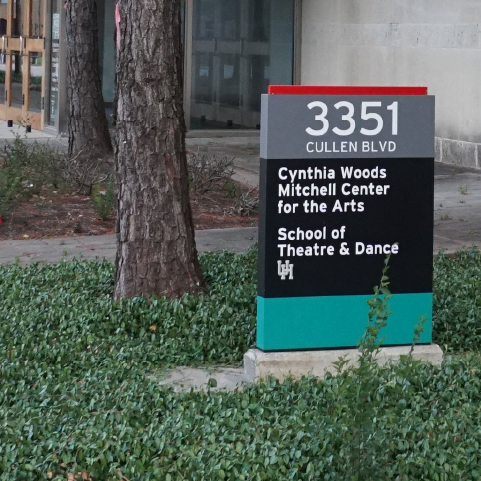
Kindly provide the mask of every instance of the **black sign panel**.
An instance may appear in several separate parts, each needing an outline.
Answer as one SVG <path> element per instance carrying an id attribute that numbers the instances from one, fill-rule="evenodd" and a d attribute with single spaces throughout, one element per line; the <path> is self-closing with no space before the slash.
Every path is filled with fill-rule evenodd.
<path id="1" fill-rule="evenodd" d="M 338 161 L 334 160 L 283 160 L 269 161 L 261 159 L 261 183 L 264 187 L 260 253 L 259 294 L 264 297 L 320 296 L 369 294 L 378 282 L 386 254 L 391 253 L 391 291 L 398 293 L 430 292 L 432 288 L 432 243 L 433 185 L 434 165 L 434 159 L 363 159 Z M 293 278 L 287 281 L 279 275 L 278 262 L 285 266 L 286 259 L 293 267 Z"/>

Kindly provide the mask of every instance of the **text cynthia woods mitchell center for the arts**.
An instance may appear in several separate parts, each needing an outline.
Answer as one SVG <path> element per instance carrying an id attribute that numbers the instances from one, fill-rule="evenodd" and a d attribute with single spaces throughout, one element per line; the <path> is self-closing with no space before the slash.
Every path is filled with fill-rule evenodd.
<path id="1" fill-rule="evenodd" d="M 360 169 L 350 166 L 340 166 L 336 168 L 312 167 L 304 169 L 295 169 L 284 167 L 278 168 L 278 191 L 277 214 L 289 216 L 293 214 L 309 214 L 320 215 L 324 214 L 363 213 L 366 208 L 364 201 L 357 198 L 388 196 L 391 188 L 388 182 L 388 169 L 377 167 Z M 399 243 L 386 244 L 366 243 L 354 240 L 351 244 L 348 240 L 348 226 L 344 225 L 334 228 L 325 226 L 309 229 L 279 227 L 277 235 L 279 243 L 277 246 L 280 257 L 305 257 L 343 255 L 383 255 L 399 253 Z M 292 245 L 289 241 L 314 241 L 309 245 L 305 246 Z M 328 244 L 331 240 L 338 241 L 337 246 Z M 347 201 L 342 197 L 351 197 Z M 385 179 L 386 183 L 379 182 Z"/>

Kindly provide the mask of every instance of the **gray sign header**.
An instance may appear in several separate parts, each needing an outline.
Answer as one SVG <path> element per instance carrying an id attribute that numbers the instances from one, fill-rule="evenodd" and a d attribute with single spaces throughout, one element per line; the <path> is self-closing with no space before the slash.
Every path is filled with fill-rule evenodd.
<path id="1" fill-rule="evenodd" d="M 261 158 L 270 159 L 349 158 L 434 158 L 434 137 L 435 109 L 433 96 L 359 96 L 341 95 L 337 96 L 315 95 L 266 95 L 262 96 L 261 127 Z"/>

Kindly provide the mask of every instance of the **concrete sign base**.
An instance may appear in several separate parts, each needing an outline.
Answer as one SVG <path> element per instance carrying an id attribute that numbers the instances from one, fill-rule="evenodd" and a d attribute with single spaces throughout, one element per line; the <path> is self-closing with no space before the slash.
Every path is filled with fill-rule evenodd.
<path id="1" fill-rule="evenodd" d="M 357 349 L 345 349 L 314 351 L 298 351 L 266 352 L 256 349 L 251 349 L 244 356 L 244 367 L 246 376 L 249 382 L 254 382 L 267 377 L 272 376 L 282 381 L 287 377 L 300 377 L 309 375 L 324 378 L 327 372 L 335 373 L 334 363 L 344 356 L 349 361 L 349 365 L 354 365 L 360 353 Z M 435 365 L 440 365 L 443 360 L 443 352 L 437 344 L 416 345 L 413 352 L 413 359 L 429 362 Z M 382 347 L 376 360 L 382 365 L 389 361 L 399 361 L 401 356 L 410 354 L 411 346 Z"/>

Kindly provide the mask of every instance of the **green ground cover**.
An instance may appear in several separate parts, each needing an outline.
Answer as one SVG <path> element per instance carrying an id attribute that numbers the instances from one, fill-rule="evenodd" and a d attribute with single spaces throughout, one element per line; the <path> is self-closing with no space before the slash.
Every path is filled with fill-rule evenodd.
<path id="1" fill-rule="evenodd" d="M 452 352 L 441 368 L 405 360 L 397 366 L 382 368 L 370 364 L 368 371 L 350 371 L 322 381 L 308 378 L 283 384 L 271 381 L 232 393 L 218 392 L 178 394 L 160 386 L 149 373 L 170 365 L 238 364 L 254 340 L 256 251 L 244 255 L 208 254 L 201 259 L 211 292 L 198 299 L 187 297 L 177 301 L 137 299 L 112 303 L 113 269 L 109 263 L 72 262 L 54 266 L 0 267 L 0 480 L 67 480 L 70 473 L 95 481 L 122 480 L 304 480 L 472 480 L 481 478 L 481 360 L 477 353 L 481 321 L 479 292 L 480 252 L 475 250 L 463 252 L 452 258 L 441 256 L 435 261 L 435 340 Z"/>

